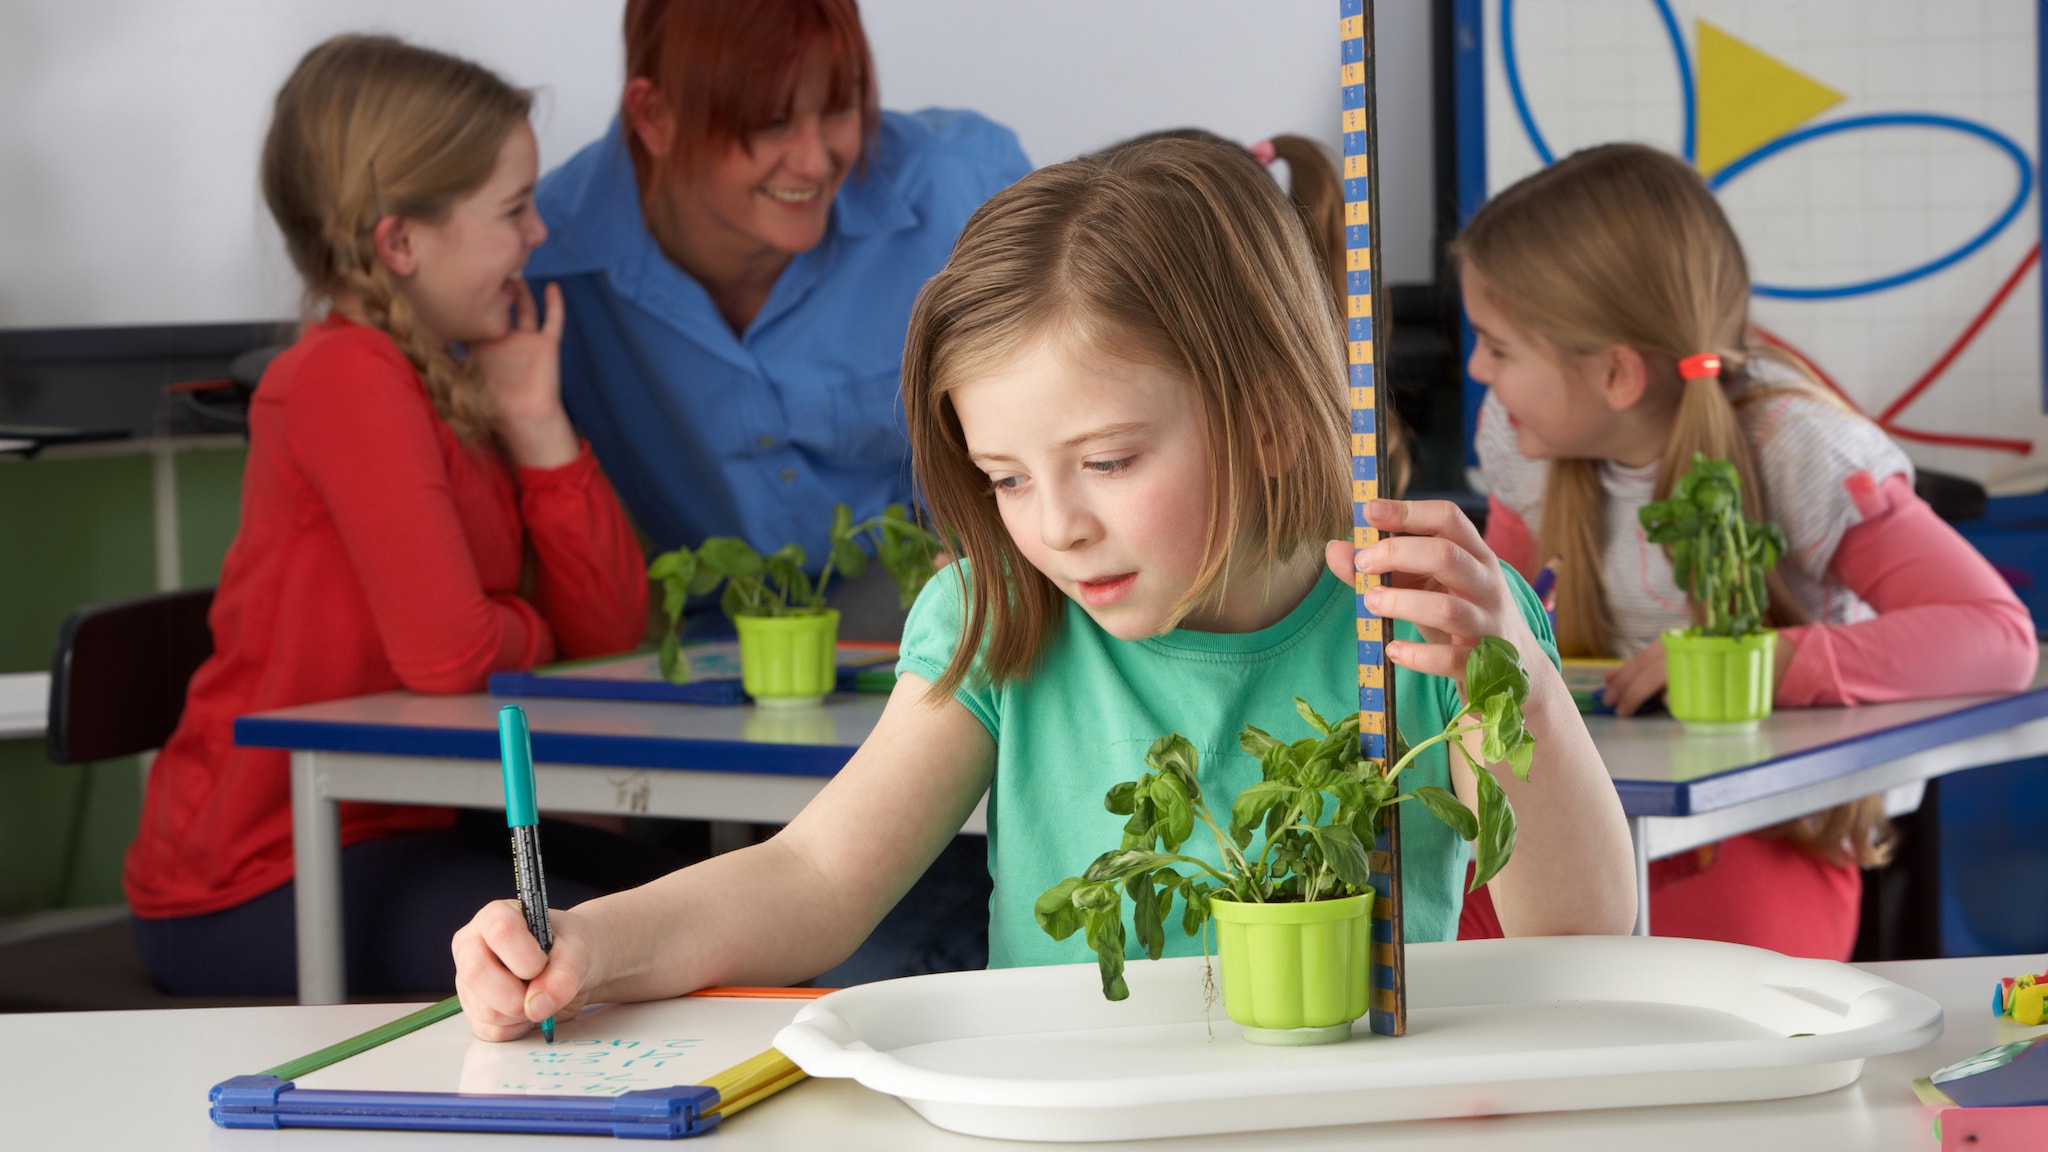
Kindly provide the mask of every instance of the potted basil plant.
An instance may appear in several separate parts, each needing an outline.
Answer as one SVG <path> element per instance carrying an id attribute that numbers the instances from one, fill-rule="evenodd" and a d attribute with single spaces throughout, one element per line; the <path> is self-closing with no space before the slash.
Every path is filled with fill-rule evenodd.
<path id="1" fill-rule="evenodd" d="M 738 631 L 743 689 L 764 707 L 799 707 L 817 703 L 836 686 L 838 612 L 826 606 L 826 590 L 835 575 L 853 578 L 866 571 L 869 547 L 896 584 L 901 604 L 908 608 L 931 575 L 940 540 L 913 520 L 903 504 L 889 504 L 880 515 L 856 524 L 846 504 L 835 505 L 828 554 L 815 580 L 807 572 L 807 551 L 793 542 L 765 555 L 737 537 L 709 537 L 695 550 L 685 547 L 657 555 L 648 568 L 650 578 L 660 583 L 666 620 L 658 661 L 662 675 L 673 683 L 687 683 L 692 673 L 678 635 L 690 597 L 707 595 L 724 585 L 719 603 Z"/>
<path id="2" fill-rule="evenodd" d="M 1666 546 L 1677 583 L 1693 606 L 1697 623 L 1684 629 L 1667 630 L 1661 637 L 1667 664 L 1667 707 L 1690 731 L 1749 732 L 1770 713 L 1775 687 L 1775 632 L 1763 624 L 1769 601 L 1765 579 L 1788 547 L 1778 525 L 1747 520 L 1742 511 L 1740 478 L 1733 464 L 1695 452 L 1691 468 L 1677 480 L 1668 499 L 1643 506 L 1638 515 L 1650 543 Z"/>
<path id="3" fill-rule="evenodd" d="M 1262 778 L 1236 794 L 1224 824 L 1212 814 L 1200 784 L 1197 750 L 1178 732 L 1156 739 L 1145 756 L 1146 772 L 1109 789 L 1104 806 L 1127 818 L 1120 844 L 1042 894 L 1034 904 L 1038 924 L 1056 940 L 1080 931 L 1098 959 L 1103 995 L 1113 1001 L 1127 998 L 1125 901 L 1138 948 L 1152 960 L 1163 956 L 1167 921 L 1176 895 L 1181 901 L 1180 931 L 1207 944 L 1206 924 L 1215 920 L 1224 1009 L 1250 1042 L 1277 1045 L 1321 1044 L 1345 1039 L 1368 1005 L 1372 881 L 1368 853 L 1388 808 L 1412 800 L 1475 846 L 1474 889 L 1496 875 L 1512 854 L 1517 827 L 1507 796 L 1486 765 L 1503 762 L 1526 782 L 1535 746 L 1522 717 L 1530 683 L 1512 644 L 1488 636 L 1467 657 L 1467 705 L 1439 732 L 1402 752 L 1386 770 L 1360 756 L 1358 714 L 1332 723 L 1297 696 L 1294 706 L 1313 734 L 1289 742 L 1247 723 L 1240 733 L 1240 747 L 1259 762 Z M 1466 759 L 1478 780 L 1476 814 L 1447 789 L 1428 786 L 1402 791 L 1400 776 L 1424 749 L 1441 742 Z M 1200 823 L 1218 848 L 1214 862 L 1181 851 Z M 1480 747 L 1475 759 L 1464 741 L 1472 736 Z"/>

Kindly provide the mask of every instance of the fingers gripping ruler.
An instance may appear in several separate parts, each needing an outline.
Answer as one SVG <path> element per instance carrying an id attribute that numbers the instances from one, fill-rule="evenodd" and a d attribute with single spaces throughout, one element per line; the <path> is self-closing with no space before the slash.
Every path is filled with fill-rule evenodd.
<path id="1" fill-rule="evenodd" d="M 1353 464 L 1353 544 L 1363 549 L 1382 535 L 1366 523 L 1366 503 L 1383 497 L 1382 478 L 1387 476 L 1385 446 L 1377 431 L 1377 365 L 1385 362 L 1384 332 L 1373 318 L 1384 313 L 1384 294 L 1376 277 L 1379 244 L 1372 0 L 1339 0 L 1342 115 L 1342 178 L 1345 204 L 1346 324 Z M 1369 856 L 1376 896 L 1373 907 L 1369 1024 L 1375 1034 L 1404 1035 L 1406 1022 L 1399 808 L 1384 809 L 1381 828 Z M 1383 772 L 1393 758 L 1395 734 L 1394 677 L 1383 647 L 1392 627 L 1366 608 L 1365 591 L 1385 578 L 1355 573 L 1361 753 Z"/>

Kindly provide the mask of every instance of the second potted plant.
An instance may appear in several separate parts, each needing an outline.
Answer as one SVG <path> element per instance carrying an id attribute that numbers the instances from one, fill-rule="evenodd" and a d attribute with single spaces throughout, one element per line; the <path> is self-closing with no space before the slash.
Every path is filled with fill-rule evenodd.
<path id="1" fill-rule="evenodd" d="M 1786 550 L 1786 539 L 1776 523 L 1748 521 L 1742 510 L 1740 479 L 1734 464 L 1695 453 L 1692 466 L 1675 484 L 1668 499 L 1643 506 L 1638 515 L 1649 543 L 1667 547 L 1676 581 L 1696 610 L 1694 626 L 1666 631 L 1661 638 L 1667 661 L 1667 709 L 1690 730 L 1748 732 L 1770 713 L 1775 687 L 1775 632 L 1764 625 L 1769 602 L 1765 579 Z"/>
<path id="2" fill-rule="evenodd" d="M 1182 902 L 1181 931 L 1193 938 L 1215 919 L 1224 1009 L 1250 1042 L 1277 1045 L 1321 1044 L 1345 1039 L 1368 1004 L 1372 892 L 1368 850 L 1378 836 L 1383 811 L 1412 799 L 1475 846 L 1474 888 L 1492 879 L 1512 854 L 1516 825 L 1506 794 L 1485 765 L 1502 762 L 1526 781 L 1535 745 L 1522 720 L 1530 682 L 1511 643 L 1487 636 L 1467 658 L 1467 706 L 1440 731 L 1403 752 L 1384 772 L 1360 756 L 1357 713 L 1332 724 L 1297 696 L 1295 709 L 1315 734 L 1287 743 L 1247 723 L 1239 746 L 1260 762 L 1261 779 L 1240 791 L 1230 806 L 1227 828 L 1212 815 L 1199 784 L 1197 750 L 1178 732 L 1156 739 L 1145 757 L 1147 772 L 1108 790 L 1105 807 L 1127 818 L 1120 846 L 1101 854 L 1081 875 L 1065 879 L 1039 896 L 1034 911 L 1042 930 L 1062 941 L 1078 930 L 1097 956 L 1106 999 L 1125 999 L 1126 898 L 1137 943 L 1152 960 L 1164 955 L 1166 923 L 1176 894 Z M 1399 777 L 1424 749 L 1442 742 L 1472 764 L 1478 786 L 1476 814 L 1448 790 L 1427 785 L 1403 793 Z M 1221 866 L 1180 851 L 1199 821 L 1215 839 Z M 1464 742 L 1470 736 L 1481 745 L 1476 760 Z"/>
<path id="3" fill-rule="evenodd" d="M 688 683 L 691 671 L 678 636 L 689 599 L 724 587 L 720 605 L 739 633 L 742 686 L 763 707 L 799 707 L 817 703 L 836 686 L 838 611 L 826 607 L 825 592 L 835 573 L 851 579 L 865 571 L 869 558 L 863 536 L 896 584 L 902 605 L 908 608 L 931 575 L 941 545 L 937 537 L 916 523 L 901 504 L 889 504 L 880 516 L 855 524 L 847 505 L 835 505 L 829 553 L 815 581 L 806 573 L 806 550 L 792 542 L 765 556 L 736 537 L 708 537 L 697 549 L 679 548 L 659 555 L 649 564 L 649 577 L 661 583 L 666 621 L 658 662 L 663 676 L 674 683 Z"/>

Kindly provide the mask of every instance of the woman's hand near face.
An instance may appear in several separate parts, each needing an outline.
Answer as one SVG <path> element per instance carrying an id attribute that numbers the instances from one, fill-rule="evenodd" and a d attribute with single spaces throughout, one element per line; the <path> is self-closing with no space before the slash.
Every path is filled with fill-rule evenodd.
<path id="1" fill-rule="evenodd" d="M 492 404 L 495 430 L 513 462 L 520 467 L 542 469 L 565 466 L 578 456 L 579 442 L 560 400 L 559 351 L 566 313 L 559 287 L 551 283 L 546 287 L 547 319 L 542 325 L 531 289 L 522 278 L 518 283 L 514 325 L 503 337 L 471 347 Z"/>
<path id="2" fill-rule="evenodd" d="M 1349 583 L 1356 573 L 1383 574 L 1390 579 L 1366 592 L 1367 605 L 1376 615 L 1411 622 L 1423 636 L 1424 644 L 1389 639 L 1385 647 L 1389 660 L 1421 673 L 1452 678 L 1462 690 L 1467 657 L 1483 636 L 1496 635 L 1516 645 L 1525 667 L 1550 663 L 1518 609 L 1497 561 L 1473 524 L 1456 505 L 1446 501 L 1372 501 L 1367 508 L 1368 522 L 1384 533 L 1393 533 L 1368 548 L 1357 549 L 1343 540 L 1329 543 L 1325 558 L 1332 572 Z"/>

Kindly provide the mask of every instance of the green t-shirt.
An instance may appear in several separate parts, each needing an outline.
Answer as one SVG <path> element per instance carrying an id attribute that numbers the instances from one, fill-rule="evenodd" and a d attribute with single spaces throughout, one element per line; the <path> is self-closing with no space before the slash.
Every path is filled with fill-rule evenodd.
<path id="1" fill-rule="evenodd" d="M 1078 604 L 1067 600 L 1056 638 L 1030 676 L 995 689 L 973 673 L 954 696 L 986 726 L 998 748 L 988 807 L 989 864 L 994 882 L 990 911 L 990 967 L 1085 962 L 1094 958 L 1079 934 L 1054 942 L 1035 922 L 1032 905 L 1040 894 L 1119 843 L 1124 819 L 1103 808 L 1104 792 L 1144 771 L 1144 755 L 1156 738 L 1178 730 L 1199 752 L 1199 781 L 1209 809 L 1225 824 L 1235 794 L 1261 777 L 1259 763 L 1240 749 L 1237 734 L 1247 721 L 1286 741 L 1312 735 L 1291 702 L 1297 694 L 1333 721 L 1358 710 L 1355 599 L 1349 586 L 1328 573 L 1279 623 L 1249 634 L 1178 630 L 1140 641 L 1122 641 L 1101 630 Z M 1421 942 L 1454 939 L 1469 847 L 1417 804 L 1405 804 L 1402 815 L 1402 852 L 1407 940 Z M 959 562 L 929 582 L 908 615 L 898 669 L 936 682 L 950 661 L 961 631 L 967 565 Z M 1396 722 L 1405 733 L 1433 735 L 1463 706 L 1451 680 L 1395 669 Z M 1403 788 L 1450 784 L 1444 747 L 1426 749 L 1402 776 Z M 1503 567 L 1525 618 L 1555 661 L 1548 621 L 1526 583 Z M 1213 836 L 1200 822 L 1181 851 L 1222 866 Z M 1167 955 L 1199 954 L 1201 942 L 1181 934 L 1177 904 L 1167 923 Z M 1398 623 L 1396 638 L 1420 639 L 1410 624 Z M 1131 959 L 1143 956 L 1127 922 Z"/>

